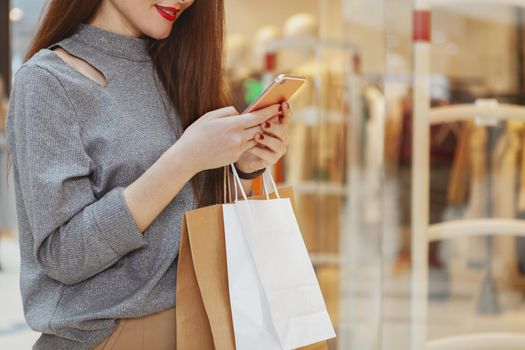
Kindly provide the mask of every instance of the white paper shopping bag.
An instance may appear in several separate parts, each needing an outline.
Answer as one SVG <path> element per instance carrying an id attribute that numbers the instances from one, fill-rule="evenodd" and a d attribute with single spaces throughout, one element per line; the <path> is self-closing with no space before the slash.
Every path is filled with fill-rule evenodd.
<path id="1" fill-rule="evenodd" d="M 335 337 L 335 333 L 324 302 L 317 280 L 289 199 L 277 199 L 237 201 L 223 206 L 229 289 L 237 350 L 252 349 L 293 349 Z M 232 167 L 235 176 L 244 198 L 246 197 L 234 168 Z M 272 179 L 276 194 L 277 189 Z"/>
<path id="2" fill-rule="evenodd" d="M 249 349 L 266 350 L 282 350 L 281 346 L 272 321 L 267 300 L 254 263 L 251 252 L 241 227 L 234 204 L 227 204 L 222 206 L 226 231 L 225 235 L 229 290 L 236 346 L 237 350 Z M 231 303 L 232 299 L 236 302 Z"/>

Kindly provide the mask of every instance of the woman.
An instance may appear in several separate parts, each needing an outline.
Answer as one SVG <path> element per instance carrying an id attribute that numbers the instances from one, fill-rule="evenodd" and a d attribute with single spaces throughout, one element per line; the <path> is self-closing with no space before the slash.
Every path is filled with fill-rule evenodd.
<path id="1" fill-rule="evenodd" d="M 276 162 L 285 152 L 287 141 L 286 126 L 291 115 L 287 103 L 271 106 L 255 113 L 240 115 L 231 107 L 227 107 L 221 72 L 223 25 L 223 0 L 51 0 L 24 63 L 15 75 L 7 123 L 8 140 L 13 159 L 21 254 L 21 289 L 26 320 L 33 329 L 42 333 L 32 349 L 173 349 L 175 345 L 175 284 L 182 213 L 196 207 L 222 202 L 223 166 L 234 163 L 246 179 L 242 184 L 249 191 L 251 178 L 261 174 L 260 170 Z"/>

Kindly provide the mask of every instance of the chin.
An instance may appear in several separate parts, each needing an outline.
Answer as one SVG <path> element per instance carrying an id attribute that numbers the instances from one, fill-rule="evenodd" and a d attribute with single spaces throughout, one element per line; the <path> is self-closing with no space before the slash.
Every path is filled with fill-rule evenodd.
<path id="1" fill-rule="evenodd" d="M 152 38 L 157 40 L 161 40 L 167 38 L 170 34 L 172 28 L 172 24 L 168 26 L 160 26 L 152 28 L 148 28 L 148 30 L 144 32 L 144 34 Z"/>

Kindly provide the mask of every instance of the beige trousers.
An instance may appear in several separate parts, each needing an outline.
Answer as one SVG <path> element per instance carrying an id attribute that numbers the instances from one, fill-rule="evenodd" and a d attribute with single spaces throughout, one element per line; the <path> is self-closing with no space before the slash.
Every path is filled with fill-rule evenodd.
<path id="1" fill-rule="evenodd" d="M 114 332 L 97 346 L 94 350 L 176 350 L 176 335 L 175 308 L 171 308 L 156 313 L 136 318 L 127 318 L 119 319 L 118 326 Z"/>

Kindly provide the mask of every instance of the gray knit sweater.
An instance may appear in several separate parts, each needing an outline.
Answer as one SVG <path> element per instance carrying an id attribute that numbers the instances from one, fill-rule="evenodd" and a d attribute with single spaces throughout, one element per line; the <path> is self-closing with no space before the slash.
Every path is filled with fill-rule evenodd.
<path id="1" fill-rule="evenodd" d="M 138 317 L 173 307 L 175 303 L 177 261 L 182 214 L 194 207 L 191 185 L 187 183 L 182 190 L 146 230 L 142 235 L 124 200 L 123 189 L 139 177 L 175 142 L 180 123 L 159 81 L 148 53 L 147 40 L 123 35 L 82 23 L 73 35 L 38 52 L 15 73 L 6 125 L 9 148 L 14 158 L 14 176 L 21 257 L 20 285 L 25 316 L 30 328 L 43 334 L 32 348 L 40 350 L 59 350 L 92 349 L 115 330 L 119 318 Z M 85 60 L 106 76 L 107 86 L 101 86 L 66 63 L 51 49 L 57 45 Z"/>

